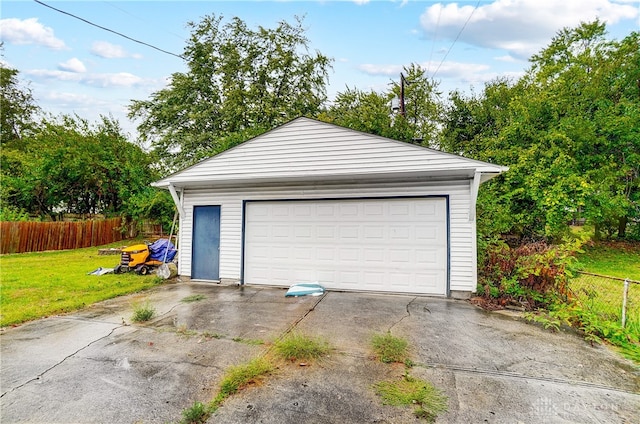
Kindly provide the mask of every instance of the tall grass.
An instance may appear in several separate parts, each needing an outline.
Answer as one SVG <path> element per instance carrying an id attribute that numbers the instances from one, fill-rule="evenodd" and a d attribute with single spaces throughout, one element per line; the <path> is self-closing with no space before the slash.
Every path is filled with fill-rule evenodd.
<path id="1" fill-rule="evenodd" d="M 580 274 L 570 282 L 570 286 L 571 290 L 583 307 L 597 315 L 600 320 L 622 325 L 622 316 L 623 294 L 624 282 L 622 281 L 589 275 Z M 626 319 L 626 329 L 640 338 L 640 284 L 630 284 L 628 293 Z"/>

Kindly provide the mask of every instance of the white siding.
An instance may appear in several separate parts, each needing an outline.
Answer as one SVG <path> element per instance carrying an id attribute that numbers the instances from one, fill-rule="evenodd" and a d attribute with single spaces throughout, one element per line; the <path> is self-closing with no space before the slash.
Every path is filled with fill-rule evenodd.
<path id="1" fill-rule="evenodd" d="M 212 184 L 223 182 L 230 183 L 242 181 L 279 180 L 295 178 L 308 180 L 331 177 L 362 176 L 368 179 L 396 174 L 455 172 L 471 175 L 476 172 L 500 173 L 501 167 L 406 143 L 359 132 L 306 118 L 299 118 L 287 124 L 213 157 L 160 181 L 156 185 L 165 186 L 171 183 L 177 186 L 189 187 L 189 183 Z"/>
<path id="2" fill-rule="evenodd" d="M 312 186 L 228 189 L 202 189 L 184 190 L 183 197 L 185 215 L 181 217 L 179 251 L 179 274 L 190 277 L 191 267 L 191 238 L 193 205 L 221 205 L 220 270 L 220 279 L 225 280 L 239 280 L 241 275 L 242 247 L 242 209 L 244 200 L 315 199 L 411 196 L 449 196 L 450 258 L 450 291 L 474 291 L 476 284 L 476 257 L 475 222 L 469 222 L 470 184 L 468 180 L 431 183 L 405 183 L 401 186 L 392 184 L 372 184 L 324 186 Z"/>

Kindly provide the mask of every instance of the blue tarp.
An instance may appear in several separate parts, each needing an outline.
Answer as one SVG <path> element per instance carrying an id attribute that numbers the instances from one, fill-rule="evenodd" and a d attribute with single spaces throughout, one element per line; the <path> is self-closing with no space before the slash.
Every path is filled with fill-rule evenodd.
<path id="1" fill-rule="evenodd" d="M 150 255 L 151 260 L 163 261 L 165 256 L 165 252 L 168 250 L 165 262 L 171 262 L 174 258 L 177 253 L 175 246 L 167 239 L 160 239 L 149 245 Z"/>

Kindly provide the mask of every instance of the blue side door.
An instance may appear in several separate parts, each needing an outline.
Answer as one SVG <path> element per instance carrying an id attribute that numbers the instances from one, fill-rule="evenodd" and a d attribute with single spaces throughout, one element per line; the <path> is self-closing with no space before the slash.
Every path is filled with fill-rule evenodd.
<path id="1" fill-rule="evenodd" d="M 195 206 L 193 217 L 192 254 L 192 264 L 191 279 L 214 280 L 219 280 L 219 258 L 220 236 L 220 206 Z"/>

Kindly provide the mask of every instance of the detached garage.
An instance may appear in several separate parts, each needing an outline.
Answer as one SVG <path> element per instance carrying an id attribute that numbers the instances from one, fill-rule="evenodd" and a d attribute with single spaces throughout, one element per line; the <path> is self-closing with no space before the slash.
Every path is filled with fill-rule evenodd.
<path id="1" fill-rule="evenodd" d="M 476 287 L 476 247 L 475 202 L 479 185 L 507 169 L 502 167 L 348 129 L 306 118 L 299 118 L 284 125 L 157 182 L 155 186 L 169 189 L 180 211 L 179 274 L 196 280 L 257 285 L 287 286 L 299 282 L 318 282 L 329 289 L 422 294 L 440 296 L 468 296 Z"/>

